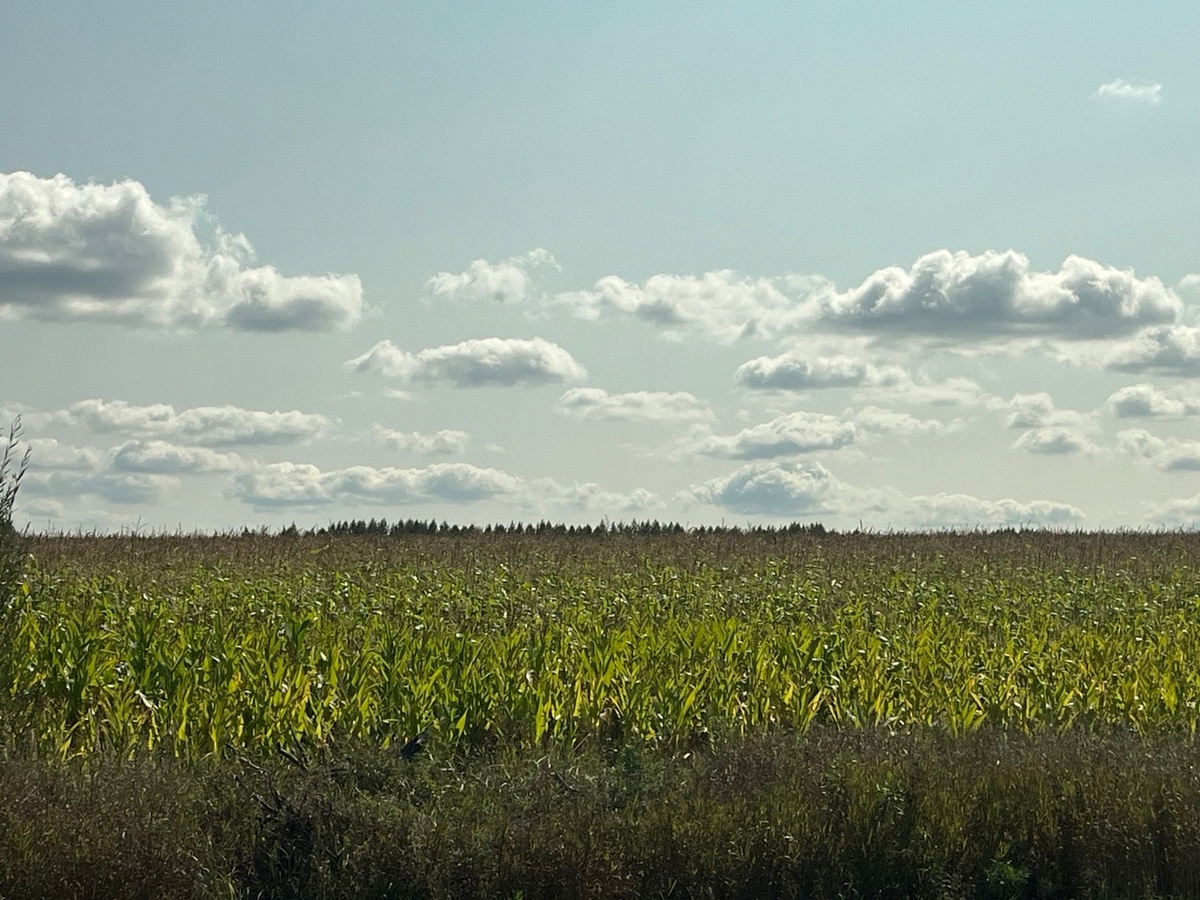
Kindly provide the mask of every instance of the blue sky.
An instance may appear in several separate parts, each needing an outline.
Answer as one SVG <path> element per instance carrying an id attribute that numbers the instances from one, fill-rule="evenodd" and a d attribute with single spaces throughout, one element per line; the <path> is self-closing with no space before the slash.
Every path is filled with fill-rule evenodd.
<path id="1" fill-rule="evenodd" d="M 7 14 L 0 114 L 0 414 L 21 416 L 35 455 L 17 513 L 38 528 L 225 528 L 378 516 L 467 522 L 655 518 L 697 523 L 819 520 L 836 527 L 1172 527 L 1200 521 L 1200 67 L 1194 49 L 1200 12 L 1192 3 L 922 4 L 636 4 L 241 5 L 29 4 Z"/>

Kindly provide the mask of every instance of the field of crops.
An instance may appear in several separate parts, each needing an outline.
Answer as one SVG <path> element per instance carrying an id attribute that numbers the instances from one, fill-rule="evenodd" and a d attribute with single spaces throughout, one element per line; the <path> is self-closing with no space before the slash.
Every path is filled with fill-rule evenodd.
<path id="1" fill-rule="evenodd" d="M 349 737 L 388 744 L 428 730 L 442 746 L 461 748 L 646 740 L 680 746 L 761 729 L 798 730 L 827 725 L 897 729 L 934 725 L 956 733 L 993 725 L 1016 731 L 1113 728 L 1194 733 L 1200 720 L 1200 539 L 1192 535 L 796 535 L 705 534 L 572 536 L 478 535 L 363 539 L 327 537 L 41 538 L 32 542 L 32 559 L 6 623 L 11 643 L 4 665 L 7 734 L 71 756 L 101 748 L 127 754 L 149 747 L 192 758 L 235 748 L 317 745 Z"/>
<path id="2" fill-rule="evenodd" d="M 1179 897 L 1200 895 L 1200 674 L 1200 534 L 885 534 L 630 528 L 572 535 L 559 529 L 378 534 L 4 537 L 5 605 L 0 620 L 0 898 L 124 898 L 481 898 L 1040 897 Z M 423 734 L 419 753 L 400 749 Z"/>

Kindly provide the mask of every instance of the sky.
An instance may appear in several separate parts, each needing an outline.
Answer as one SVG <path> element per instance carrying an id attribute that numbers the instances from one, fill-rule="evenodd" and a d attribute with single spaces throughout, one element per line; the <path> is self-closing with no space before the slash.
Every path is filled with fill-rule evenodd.
<path id="1" fill-rule="evenodd" d="M 1197 3 L 716 3 L 170 4 L 135 2 L 17 4 L 5 12 L 0 99 L 0 422 L 20 419 L 32 460 L 16 501 L 16 522 L 38 531 L 218 531 L 376 518 L 468 523 L 646 521 L 739 525 L 820 522 L 831 528 L 1190 528 L 1200 523 L 1200 13 Z"/>

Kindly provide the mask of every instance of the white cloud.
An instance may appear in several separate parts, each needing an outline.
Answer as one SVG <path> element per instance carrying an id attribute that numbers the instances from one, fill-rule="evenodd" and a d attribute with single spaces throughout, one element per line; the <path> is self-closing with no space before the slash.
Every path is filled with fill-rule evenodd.
<path id="1" fill-rule="evenodd" d="M 861 395 L 890 403 L 917 406 L 954 407 L 972 407 L 991 402 L 991 396 L 974 380 L 963 377 L 952 377 L 939 381 L 921 373 L 913 376 L 902 370 L 893 371 L 897 367 L 888 367 L 888 379 L 867 386 Z"/>
<path id="2" fill-rule="evenodd" d="M 74 404 L 67 409 L 51 414 L 53 420 L 81 426 L 99 432 L 113 432 L 175 439 L 206 446 L 275 445 L 306 443 L 331 431 L 335 423 L 323 415 L 303 413 L 297 410 L 268 412 L 228 406 L 190 408 L 177 412 L 173 406 L 165 404 L 137 405 L 119 400 L 88 399 Z"/>
<path id="3" fill-rule="evenodd" d="M 593 319 L 608 311 L 634 316 L 661 327 L 672 338 L 693 331 L 724 342 L 750 337 L 769 340 L 821 332 L 857 333 L 881 341 L 916 335 L 942 340 L 955 339 L 996 346 L 1033 338 L 1073 340 L 1107 339 L 1132 333 L 1143 327 L 1177 322 L 1184 308 L 1178 294 L 1156 277 L 1138 278 L 1132 270 L 1120 269 L 1072 254 L 1055 272 L 1033 270 L 1027 256 L 1014 250 L 977 253 L 939 249 L 918 258 L 908 270 L 895 266 L 879 269 L 856 287 L 840 292 L 832 282 L 818 275 L 748 276 L 726 269 L 695 275 L 658 274 L 639 284 L 614 275 L 602 278 L 589 290 L 562 292 L 546 302 L 571 308 L 581 317 Z M 748 386 L 800 389 L 853 385 L 865 376 L 863 364 L 847 359 L 806 360 L 798 357 L 786 360 L 764 358 L 747 363 L 740 376 Z"/>
<path id="4" fill-rule="evenodd" d="M 1141 383 L 1122 388 L 1110 395 L 1106 403 L 1106 409 L 1118 418 L 1174 418 L 1200 415 L 1200 389 L 1178 387 L 1162 391 L 1149 384 Z"/>
<path id="5" fill-rule="evenodd" d="M 1175 292 L 1189 302 L 1200 302 L 1200 273 L 1194 273 L 1184 276 L 1175 286 Z"/>
<path id="6" fill-rule="evenodd" d="M 1070 428 L 1058 426 L 1035 427 L 1020 436 L 1013 445 L 1014 449 L 1042 455 L 1067 455 L 1098 452 L 1098 448 L 1085 436 Z"/>
<path id="7" fill-rule="evenodd" d="M 802 391 L 851 387 L 861 389 L 860 396 L 917 406 L 975 406 L 988 400 L 988 395 L 978 383 L 968 378 L 954 377 L 939 381 L 923 373 L 912 374 L 899 365 L 871 363 L 849 355 L 811 355 L 805 350 L 793 349 L 777 356 L 764 356 L 750 360 L 739 367 L 735 376 L 737 383 L 746 388 L 759 390 Z"/>
<path id="8" fill-rule="evenodd" d="M 550 479 L 537 479 L 529 485 L 524 504 L 535 509 L 547 505 L 564 511 L 585 512 L 613 516 L 639 514 L 663 508 L 664 504 L 658 496 L 649 490 L 638 488 L 628 492 L 608 491 L 593 483 L 577 483 L 570 486 L 564 486 Z"/>
<path id="9" fill-rule="evenodd" d="M 1110 370 L 1137 373 L 1152 371 L 1183 377 L 1200 377 L 1200 327 L 1180 324 L 1176 324 L 1146 329 L 1130 340 L 1115 344 L 1103 359 L 1104 366 Z"/>
<path id="10" fill-rule="evenodd" d="M 1001 528 L 1060 528 L 1076 526 L 1085 518 L 1082 510 L 1068 504 L 1042 500 L 1023 502 L 1009 498 L 993 501 L 962 494 L 938 493 L 907 498 L 899 507 L 907 527 L 946 529 Z"/>
<path id="11" fill-rule="evenodd" d="M 629 314 L 659 326 L 674 336 L 690 330 L 726 342 L 749 336 L 771 339 L 795 331 L 804 315 L 789 279 L 744 276 L 727 269 L 707 272 L 701 275 L 656 275 L 639 285 L 613 275 L 600 279 L 591 290 L 562 293 L 553 300 L 556 304 L 568 306 L 582 317 L 592 319 L 607 311 Z"/>
<path id="12" fill-rule="evenodd" d="M 1162 504 L 1151 506 L 1145 518 L 1149 523 L 1160 526 L 1188 528 L 1193 529 L 1200 528 L 1200 492 L 1190 497 L 1175 499 Z"/>
<path id="13" fill-rule="evenodd" d="M 840 485 L 827 468 L 818 463 L 783 464 L 772 462 L 754 462 L 741 467 L 727 476 L 712 479 L 683 493 L 681 499 L 711 504 L 739 514 L 784 517 L 804 517 L 817 516 L 834 511 L 830 504 L 839 492 Z"/>
<path id="14" fill-rule="evenodd" d="M 387 340 L 381 341 L 366 353 L 344 363 L 349 371 L 372 372 L 413 382 L 447 384 L 458 387 L 507 386 L 558 383 L 586 378 L 586 371 L 564 348 L 540 338 L 528 340 L 488 338 L 463 341 L 458 344 L 425 349 L 415 354 L 403 351 Z"/>
<path id="15" fill-rule="evenodd" d="M 1035 428 L 1049 424 L 1055 412 L 1055 404 L 1049 394 L 1041 392 L 1034 394 L 1014 394 L 1011 400 L 998 404 L 1008 408 L 1010 412 L 1005 423 L 1008 429 Z"/>
<path id="16" fill-rule="evenodd" d="M 581 420 L 606 420 L 676 422 L 710 422 L 716 419 L 710 407 L 688 392 L 649 392 L 643 391 L 618 394 L 611 394 L 600 388 L 575 388 L 565 391 L 556 404 L 555 412 Z"/>
<path id="17" fill-rule="evenodd" d="M 371 433 L 373 439 L 399 452 L 436 456 L 455 455 L 464 452 L 470 438 L 468 432 L 445 429 L 433 433 L 401 432 L 375 424 Z"/>
<path id="18" fill-rule="evenodd" d="M 1096 99 L 1119 100 L 1126 100 L 1145 103 L 1152 105 L 1159 105 L 1162 101 L 1162 84 L 1155 82 L 1134 84 L 1122 79 L 1116 79 L 1099 86 L 1093 95 Z"/>
<path id="19" fill-rule="evenodd" d="M 409 504 L 427 502 L 467 504 L 499 498 L 514 507 L 543 511 L 547 508 L 610 514 L 646 510 L 663 505 L 653 493 L 640 488 L 627 493 L 605 491 L 594 484 L 562 485 L 550 478 L 527 480 L 499 470 L 460 463 L 437 464 L 422 468 L 405 469 L 358 466 L 324 472 L 312 465 L 287 462 L 267 465 L 233 478 L 231 495 L 257 508 L 296 506 L 318 507 L 339 502 L 359 502 L 373 504 Z"/>
<path id="20" fill-rule="evenodd" d="M 160 474 L 99 472 L 95 473 L 55 470 L 44 472 L 30 470 L 22 484 L 21 489 L 36 494 L 76 498 L 85 495 L 93 495 L 113 503 L 126 505 L 137 504 L 147 505 L 157 503 L 165 492 L 178 487 L 180 483 L 176 478 Z"/>
<path id="21" fill-rule="evenodd" d="M 32 439 L 28 442 L 31 469 L 39 471 L 46 470 L 58 470 L 82 472 L 94 472 L 104 467 L 107 461 L 103 452 L 95 448 L 87 447 L 78 447 L 62 443 L 52 438 Z"/>
<path id="22" fill-rule="evenodd" d="M 114 449 L 111 456 L 111 468 L 117 472 L 135 472 L 155 474 L 207 473 L 214 472 L 235 472 L 244 468 L 245 464 L 236 453 L 219 453 L 203 447 L 181 447 L 158 440 L 144 441 L 128 441 Z"/>
<path id="23" fill-rule="evenodd" d="M 868 406 L 852 413 L 855 424 L 867 432 L 908 436 L 920 434 L 930 434 L 943 435 L 963 429 L 966 423 L 960 418 L 948 422 L 937 419 L 915 417 L 907 413 L 882 408 L 875 406 Z M 848 409 L 846 415 L 852 415 Z"/>
<path id="24" fill-rule="evenodd" d="M 856 426 L 851 422 L 845 422 L 835 416 L 809 412 L 797 412 L 778 417 L 769 422 L 753 426 L 730 436 L 707 436 L 694 445 L 693 451 L 703 455 L 729 459 L 767 459 L 841 448 L 853 442 L 856 435 Z"/>
<path id="25" fill-rule="evenodd" d="M 47 498 L 41 498 L 28 503 L 23 502 L 19 509 L 19 514 L 22 519 L 32 525 L 37 520 L 43 519 L 49 521 L 53 530 L 53 523 L 64 518 L 66 511 L 66 505 L 60 501 Z"/>
<path id="26" fill-rule="evenodd" d="M 418 469 L 373 468 L 366 466 L 355 466 L 332 473 L 330 489 L 338 496 L 349 496 L 373 502 L 409 502 L 428 499 L 437 499 L 445 502 L 466 503 L 499 495 L 515 493 L 521 487 L 521 480 L 498 470 L 482 468 L 462 463 L 441 463 Z"/>
<path id="27" fill-rule="evenodd" d="M 539 248 L 525 254 L 511 257 L 494 264 L 482 259 L 474 260 L 465 272 L 459 273 L 442 272 L 430 278 L 425 285 L 430 298 L 455 302 L 474 302 L 489 301 L 515 303 L 525 301 L 529 295 L 532 281 L 530 271 L 540 266 L 547 265 L 558 268 L 553 258 L 546 250 Z"/>
<path id="28" fill-rule="evenodd" d="M 1095 413 L 1057 409 L 1053 400 L 1048 393 L 1040 392 L 1031 394 L 1015 393 L 1008 401 L 998 397 L 989 398 L 987 404 L 988 408 L 1009 412 L 1004 422 L 1007 429 L 1042 429 L 1052 426 L 1077 430 L 1095 430 Z"/>
<path id="29" fill-rule="evenodd" d="M 919 258 L 908 271 L 895 266 L 878 270 L 855 289 L 822 297 L 823 320 L 833 326 L 891 336 L 903 334 L 989 338 L 1000 335 L 1019 336 L 1041 335 L 1069 339 L 1108 337 L 1128 333 L 1147 325 L 1175 322 L 1183 307 L 1177 295 L 1156 277 L 1137 278 L 1132 271 L 1112 268 L 1082 257 L 1069 256 L 1056 273 L 1031 271 L 1029 260 L 1023 253 L 990 251 L 977 255 L 940 249 Z"/>
<path id="30" fill-rule="evenodd" d="M 739 514 L 794 518 L 828 517 L 903 528 L 1063 527 L 1080 523 L 1084 513 L 1071 505 L 1041 500 L 1022 502 L 1007 498 L 993 501 L 962 494 L 940 494 L 906 497 L 892 489 L 862 489 L 843 483 L 819 463 L 797 463 L 757 462 L 743 466 L 727 476 L 710 480 L 681 494 L 680 499 L 712 504 Z"/>
<path id="31" fill-rule="evenodd" d="M 811 356 L 800 350 L 792 350 L 775 357 L 759 357 L 740 365 L 735 375 L 736 382 L 747 388 L 801 391 L 832 388 L 857 387 L 865 385 L 888 387 L 912 381 L 907 373 L 898 366 L 878 366 L 853 357 L 843 355 L 827 356 Z"/>
<path id="32" fill-rule="evenodd" d="M 339 500 L 351 499 L 374 503 L 408 503 L 428 500 L 461 503 L 517 492 L 521 485 L 520 480 L 497 470 L 481 468 L 462 463 L 438 464 L 416 469 L 382 468 L 358 466 L 323 472 L 314 465 L 284 462 L 266 465 L 235 477 L 233 495 L 257 507 L 296 505 L 324 505 Z"/>
<path id="33" fill-rule="evenodd" d="M 1163 439 L 1156 436 L 1143 429 L 1128 429 L 1118 433 L 1117 450 L 1139 459 L 1164 472 L 1183 472 L 1200 471 L 1200 441 L 1184 441 L 1173 438 Z"/>
<path id="34" fill-rule="evenodd" d="M 206 220 L 203 197 L 177 198 L 164 207 L 153 202 L 144 186 L 133 180 L 106 185 L 77 184 L 63 174 L 44 179 L 26 172 L 0 173 L 0 314 L 21 315 L 55 322 L 104 322 L 151 328 L 184 329 L 218 326 L 254 331 L 327 331 L 353 326 L 363 314 L 362 287 L 357 275 L 318 275 L 284 276 L 271 266 L 253 266 L 254 250 L 244 236 L 227 233 Z M 196 230 L 207 224 L 212 235 L 208 244 L 203 243 Z"/>

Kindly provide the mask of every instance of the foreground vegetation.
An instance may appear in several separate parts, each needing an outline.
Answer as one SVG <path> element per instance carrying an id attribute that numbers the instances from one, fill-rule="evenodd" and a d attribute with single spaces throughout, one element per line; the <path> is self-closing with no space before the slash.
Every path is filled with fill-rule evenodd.
<path id="1" fill-rule="evenodd" d="M 22 546 L 23 572 L 10 583 L 3 622 L 0 740 L 0 897 L 333 897 L 1200 896 L 1200 774 L 1196 769 L 1200 690 L 1200 535 L 991 533 L 925 535 L 825 534 L 820 529 L 769 531 L 414 533 L 188 537 L 32 537 Z"/>

